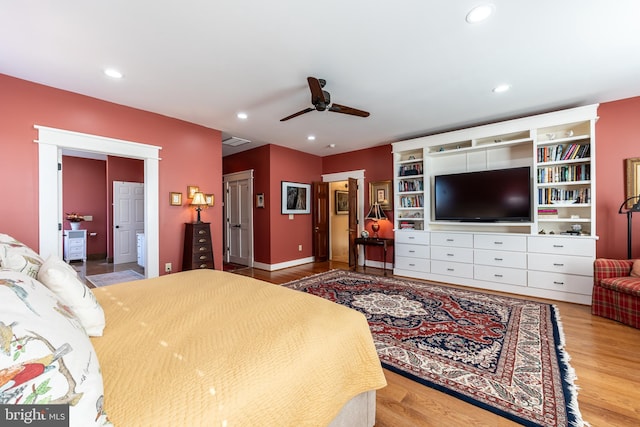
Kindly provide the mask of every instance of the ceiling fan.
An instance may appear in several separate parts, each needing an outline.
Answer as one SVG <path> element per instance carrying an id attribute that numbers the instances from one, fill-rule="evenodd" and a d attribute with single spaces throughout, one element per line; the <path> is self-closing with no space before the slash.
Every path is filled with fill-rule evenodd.
<path id="1" fill-rule="evenodd" d="M 371 114 L 369 112 L 338 104 L 334 103 L 329 106 L 330 102 L 330 93 L 322 89 L 327 82 L 323 79 L 319 79 L 312 77 L 308 77 L 307 79 L 311 94 L 311 102 L 313 106 L 300 111 L 279 120 L 281 121 L 285 121 L 314 110 L 319 111 L 329 110 L 330 111 L 362 117 L 367 117 Z"/>

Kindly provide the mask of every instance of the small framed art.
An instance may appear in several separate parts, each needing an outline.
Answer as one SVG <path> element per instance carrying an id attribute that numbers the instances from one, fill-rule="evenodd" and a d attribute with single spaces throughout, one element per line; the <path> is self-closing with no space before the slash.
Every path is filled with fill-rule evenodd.
<path id="1" fill-rule="evenodd" d="M 208 206 L 213 207 L 215 202 L 215 198 L 213 194 L 205 194 L 205 199 L 207 203 Z"/>
<path id="2" fill-rule="evenodd" d="M 344 215 L 348 214 L 349 210 L 348 195 L 348 191 L 344 191 L 336 190 L 335 193 L 335 213 L 338 215 Z"/>
<path id="3" fill-rule="evenodd" d="M 387 211 L 392 209 L 392 200 L 393 196 L 392 191 L 392 183 L 391 179 L 386 181 L 378 181 L 369 183 L 370 200 L 370 205 L 379 204 L 382 209 Z"/>
<path id="4" fill-rule="evenodd" d="M 281 197 L 282 205 L 281 214 L 310 214 L 310 195 L 311 185 L 309 184 L 298 183 L 282 181 L 282 192 Z"/>
<path id="5" fill-rule="evenodd" d="M 181 206 L 182 204 L 182 193 L 176 192 L 170 192 L 170 205 L 173 206 Z"/>
<path id="6" fill-rule="evenodd" d="M 192 199 L 193 198 L 195 193 L 199 191 L 199 187 L 197 186 L 187 186 L 187 197 L 188 199 Z"/>
<path id="7" fill-rule="evenodd" d="M 258 193 L 256 196 L 256 207 L 259 208 L 263 208 L 265 207 L 264 194 L 265 193 Z"/>

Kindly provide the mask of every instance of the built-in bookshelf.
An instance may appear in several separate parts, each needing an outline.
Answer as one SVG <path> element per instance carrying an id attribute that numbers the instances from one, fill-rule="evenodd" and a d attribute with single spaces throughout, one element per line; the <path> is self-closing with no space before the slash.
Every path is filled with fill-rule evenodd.
<path id="1" fill-rule="evenodd" d="M 393 143 L 394 168 L 395 274 L 540 297 L 590 304 L 596 235 L 595 224 L 595 125 L 597 117 L 597 104 L 459 130 Z M 433 195 L 434 177 L 440 175 L 529 166 L 531 185 L 531 221 L 509 222 L 463 222 L 434 220 Z"/>
<path id="2" fill-rule="evenodd" d="M 425 186 L 424 181 L 424 173 L 423 150 L 410 150 L 396 155 L 394 160 L 395 166 L 394 180 L 395 190 L 395 217 L 395 228 L 409 230 L 424 230 L 424 209 L 425 205 L 424 190 Z"/>

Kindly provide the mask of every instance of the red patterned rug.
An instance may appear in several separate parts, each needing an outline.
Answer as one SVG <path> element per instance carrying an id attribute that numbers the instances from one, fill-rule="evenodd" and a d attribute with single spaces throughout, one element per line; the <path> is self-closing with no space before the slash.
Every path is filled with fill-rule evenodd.
<path id="1" fill-rule="evenodd" d="M 335 270 L 288 283 L 284 286 L 310 293 L 350 307 L 363 313 L 368 321 L 381 362 L 385 368 L 527 426 L 584 426 L 578 406 L 574 372 L 568 363 L 569 357 L 563 349 L 563 336 L 557 307 L 549 304 L 476 292 L 403 279 L 370 275 L 340 270 Z"/>

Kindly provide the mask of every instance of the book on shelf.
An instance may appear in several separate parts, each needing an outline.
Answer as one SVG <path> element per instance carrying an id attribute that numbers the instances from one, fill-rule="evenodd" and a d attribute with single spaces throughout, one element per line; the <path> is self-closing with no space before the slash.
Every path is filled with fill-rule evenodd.
<path id="1" fill-rule="evenodd" d="M 539 219 L 558 219 L 558 210 L 553 208 L 539 208 L 538 211 L 538 215 Z"/>

